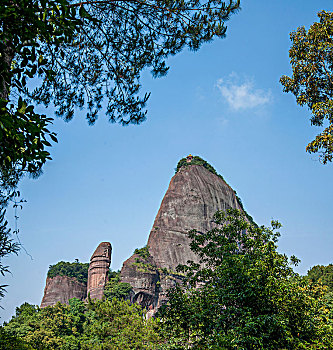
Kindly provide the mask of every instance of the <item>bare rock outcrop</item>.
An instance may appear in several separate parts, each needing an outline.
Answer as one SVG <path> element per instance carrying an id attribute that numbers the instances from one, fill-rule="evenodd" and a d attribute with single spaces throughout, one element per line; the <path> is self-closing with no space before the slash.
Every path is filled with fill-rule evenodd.
<path id="1" fill-rule="evenodd" d="M 189 259 L 198 263 L 198 258 L 190 249 L 190 240 L 186 234 L 189 230 L 194 229 L 203 232 L 209 230 L 213 227 L 212 219 L 215 212 L 219 210 L 226 210 L 230 208 L 241 208 L 234 191 L 223 179 L 200 165 L 189 165 L 178 171 L 172 178 L 167 191 L 163 199 L 149 236 L 147 247 L 149 254 L 149 258 L 135 254 L 124 262 L 121 272 L 121 280 L 131 284 L 134 292 L 132 300 L 140 303 L 153 313 L 166 299 L 166 290 L 182 279 L 175 271 L 178 264 L 186 264 Z"/>
<path id="2" fill-rule="evenodd" d="M 138 254 L 134 254 L 128 259 L 124 262 L 123 267 L 121 272 L 121 276 L 122 282 L 126 282 L 130 283 L 134 291 L 136 291 L 131 297 L 131 301 L 138 303 L 144 307 L 148 308 L 152 305 L 156 305 L 158 300 L 157 296 L 158 294 L 158 284 L 160 280 L 159 272 L 156 268 L 155 264 L 152 257 L 143 258 Z"/>
<path id="3" fill-rule="evenodd" d="M 101 242 L 91 257 L 88 271 L 87 294 L 93 299 L 102 299 L 104 291 L 104 288 L 108 280 L 108 274 L 111 261 L 111 256 L 112 248 L 110 242 Z"/>
<path id="4" fill-rule="evenodd" d="M 84 301 L 89 295 L 93 299 L 102 299 L 104 292 L 105 285 L 108 280 L 109 269 L 111 261 L 111 252 L 112 250 L 110 242 L 103 242 L 98 245 L 90 260 L 89 269 L 86 263 L 83 264 L 78 262 L 72 263 L 64 262 L 60 262 L 55 265 L 51 265 L 49 271 L 44 292 L 41 307 L 51 306 L 59 302 L 68 304 L 69 300 L 74 297 Z M 70 277 L 68 276 L 78 276 L 78 279 L 75 277 Z M 81 265 L 81 270 L 77 268 Z M 52 273 L 50 274 L 51 269 L 53 269 Z M 81 278 L 81 282 L 77 281 Z"/>
<path id="5" fill-rule="evenodd" d="M 189 260 L 197 261 L 197 256 L 189 248 L 190 240 L 186 234 L 189 230 L 194 229 L 203 232 L 212 229 L 212 219 L 215 212 L 219 210 L 225 210 L 229 208 L 234 208 L 241 209 L 234 191 L 223 179 L 212 173 L 202 166 L 198 165 L 190 165 L 182 169 L 172 178 L 167 191 L 163 199 L 149 236 L 148 243 L 149 251 L 153 257 L 158 267 L 165 267 L 173 271 L 180 264 L 185 264 Z"/>
<path id="6" fill-rule="evenodd" d="M 87 288 L 85 284 L 78 282 L 75 277 L 61 276 L 58 275 L 52 278 L 47 277 L 43 298 L 41 303 L 41 307 L 51 306 L 56 304 L 58 302 L 68 304 L 69 299 L 73 298 L 77 298 L 83 301 L 86 297 Z"/>

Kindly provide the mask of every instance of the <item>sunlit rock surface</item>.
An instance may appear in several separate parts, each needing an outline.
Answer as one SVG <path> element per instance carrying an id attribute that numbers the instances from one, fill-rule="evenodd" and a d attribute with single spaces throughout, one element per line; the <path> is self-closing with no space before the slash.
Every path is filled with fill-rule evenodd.
<path id="1" fill-rule="evenodd" d="M 75 277 L 61 276 L 59 275 L 52 278 L 47 277 L 43 298 L 41 303 L 41 307 L 51 306 L 59 302 L 68 304 L 70 298 L 77 298 L 81 300 L 85 300 L 89 294 L 92 299 L 102 299 L 104 291 L 105 285 L 108 281 L 108 277 L 111 260 L 111 254 L 112 250 L 110 242 L 101 242 L 91 257 L 88 272 L 88 279 L 87 284 L 79 282 Z"/>
<path id="2" fill-rule="evenodd" d="M 87 290 L 86 285 L 77 281 L 76 277 L 60 276 L 56 276 L 52 278 L 47 278 L 43 298 L 41 303 L 41 307 L 51 306 L 56 304 L 58 302 L 68 304 L 69 299 L 73 298 L 77 298 L 81 300 L 85 299 Z"/>
<path id="3" fill-rule="evenodd" d="M 88 271 L 87 294 L 93 299 L 102 299 L 104 291 L 104 287 L 108 280 L 108 273 L 110 266 L 111 260 L 111 256 L 112 248 L 110 242 L 101 242 L 91 257 Z"/>
<path id="4" fill-rule="evenodd" d="M 189 260 L 198 261 L 198 257 L 190 250 L 190 241 L 186 234 L 189 230 L 194 229 L 204 232 L 213 228 L 212 217 L 216 211 L 231 208 L 241 209 L 233 189 L 221 178 L 200 165 L 190 165 L 180 169 L 172 178 L 167 191 L 163 199 L 150 233 L 147 246 L 150 254 L 148 258 L 135 254 L 124 262 L 121 272 L 121 278 L 123 282 L 130 283 L 133 287 L 134 292 L 131 300 L 138 302 L 147 308 L 152 315 L 166 299 L 166 290 L 182 279 L 175 271 L 178 264 L 185 264 Z"/>

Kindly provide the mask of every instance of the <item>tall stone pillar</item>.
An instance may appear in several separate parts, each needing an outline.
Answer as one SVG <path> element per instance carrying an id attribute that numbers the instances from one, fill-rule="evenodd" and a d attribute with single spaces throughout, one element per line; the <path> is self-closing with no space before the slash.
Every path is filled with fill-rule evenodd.
<path id="1" fill-rule="evenodd" d="M 91 257 L 88 271 L 87 294 L 88 296 L 90 292 L 91 299 L 102 299 L 105 286 L 108 280 L 108 273 L 111 261 L 111 256 L 112 248 L 110 242 L 101 242 Z"/>

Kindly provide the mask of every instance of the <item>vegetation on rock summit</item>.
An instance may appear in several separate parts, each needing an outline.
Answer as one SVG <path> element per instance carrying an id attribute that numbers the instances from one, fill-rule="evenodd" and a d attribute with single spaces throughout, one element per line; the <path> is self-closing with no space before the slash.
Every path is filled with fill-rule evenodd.
<path id="1" fill-rule="evenodd" d="M 56 264 L 52 265 L 49 266 L 49 268 L 47 276 L 48 278 L 52 278 L 56 276 L 63 276 L 74 277 L 80 282 L 86 284 L 86 282 L 87 284 L 89 263 L 81 263 L 77 260 L 73 262 L 73 263 L 61 261 Z"/>

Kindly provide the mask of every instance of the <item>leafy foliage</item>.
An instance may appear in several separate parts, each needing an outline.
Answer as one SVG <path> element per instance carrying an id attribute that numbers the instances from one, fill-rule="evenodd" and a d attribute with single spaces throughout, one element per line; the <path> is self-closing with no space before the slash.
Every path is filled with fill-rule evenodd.
<path id="1" fill-rule="evenodd" d="M 325 299 L 328 311 L 328 315 L 331 325 L 333 325 L 333 265 L 331 264 L 325 266 L 321 265 L 317 265 L 311 268 L 308 272 L 306 276 L 311 282 L 323 285 L 325 290 L 325 295 L 324 299 Z"/>
<path id="2" fill-rule="evenodd" d="M 145 246 L 141 248 L 136 248 L 134 252 L 134 254 L 137 254 L 144 259 L 148 259 L 146 258 L 150 257 L 150 254 L 148 246 Z"/>
<path id="3" fill-rule="evenodd" d="M 58 275 L 61 276 L 75 277 L 78 281 L 85 284 L 87 284 L 89 263 L 81 263 L 77 261 L 73 262 L 73 263 L 61 261 L 54 265 L 50 265 L 49 268 L 48 272 L 47 277 L 52 278 Z"/>
<path id="4" fill-rule="evenodd" d="M 120 281 L 120 271 L 114 272 L 116 271 L 114 271 L 110 273 L 109 280 L 105 286 L 104 293 L 105 297 L 109 300 L 111 300 L 115 298 L 119 300 L 128 300 L 132 291 L 132 287 L 129 283 L 125 283 Z"/>
<path id="5" fill-rule="evenodd" d="M 19 245 L 12 240 L 11 235 L 11 231 L 9 227 L 8 229 L 8 223 L 5 218 L 5 210 L 1 210 L 3 211 L 0 211 L 0 274 L 4 277 L 5 273 L 9 272 L 9 267 L 5 265 L 4 266 L 2 262 L 4 258 L 10 254 L 14 253 L 17 254 L 19 249 Z M 0 299 L 4 296 L 5 290 L 6 285 L 0 285 Z"/>
<path id="6" fill-rule="evenodd" d="M 206 2 L 192 1 L 161 2 L 152 0 L 142 2 L 137 0 L 117 2 L 106 0 L 78 2 L 71 0 L 1 0 L 0 8 L 0 170 L 5 173 L 15 171 L 18 178 L 25 172 L 36 175 L 50 155 L 45 148 L 51 145 L 50 141 L 57 142 L 56 134 L 46 128 L 53 120 L 35 112 L 32 103 L 48 105 L 52 102 L 56 109 L 56 114 L 69 120 L 73 117 L 75 108 L 87 108 L 87 120 L 93 124 L 102 105 L 103 98 L 107 99 L 107 114 L 111 122 L 119 122 L 125 125 L 131 123 L 137 124 L 145 119 L 144 106 L 150 94 L 138 97 L 141 70 L 151 67 L 153 76 L 165 75 L 168 69 L 165 63 L 167 57 L 180 51 L 185 47 L 196 50 L 204 43 L 216 37 L 224 37 L 226 29 L 224 22 L 240 7 L 239 0 L 228 3 L 211 1 Z M 38 88 L 32 89 L 29 83 L 31 79 L 40 83 Z"/>
<path id="7" fill-rule="evenodd" d="M 114 298 L 112 301 L 97 302 L 89 306 L 92 312 L 91 319 L 91 325 L 86 328 L 85 336 L 88 340 L 85 343 L 84 349 L 122 349 L 126 350 L 139 349 L 157 349 L 162 342 L 161 337 L 157 334 L 158 320 L 153 319 L 145 320 L 143 312 L 140 306 L 136 304 L 131 305 L 126 301 L 121 301 Z"/>
<path id="8" fill-rule="evenodd" d="M 104 97 L 108 98 L 107 113 L 111 121 L 118 121 L 123 124 L 138 123 L 144 119 L 144 114 L 141 110 L 148 98 L 148 94 L 141 98 L 136 96 L 140 87 L 140 72 L 150 66 L 154 77 L 165 75 L 168 69 L 165 63 L 165 58 L 180 51 L 185 47 L 195 50 L 199 49 L 200 45 L 211 40 L 215 37 L 224 37 L 226 29 L 224 23 L 240 6 L 239 1 L 219 2 L 210 0 L 206 2 L 194 1 L 184 1 L 162 2 L 151 0 L 142 2 L 137 0 L 116 2 L 103 0 L 79 2 L 72 0 L 47 0 L 43 1 L 21 0 L 3 0 L 0 8 L 2 27 L 1 37 L 3 44 L 0 51 L 4 53 L 1 67 L 6 73 L 5 82 L 11 81 L 19 93 L 23 93 L 38 103 L 49 104 L 52 100 L 57 108 L 57 114 L 64 116 L 67 120 L 72 118 L 75 107 L 88 106 L 87 117 L 90 123 L 94 122 Z M 30 92 L 26 80 L 36 76 L 42 80 L 42 86 Z"/>
<path id="9" fill-rule="evenodd" d="M 320 160 L 325 164 L 332 161 L 333 155 L 333 42 L 333 12 L 326 11 L 322 11 L 318 13 L 319 21 L 313 24 L 307 32 L 304 27 L 300 27 L 295 31 L 290 34 L 292 45 L 289 51 L 289 55 L 293 73 L 292 77 L 282 76 L 280 81 L 284 87 L 284 91 L 293 93 L 295 95 L 297 104 L 301 106 L 307 106 L 312 114 L 311 119 L 311 124 L 317 126 L 323 126 L 328 121 L 328 126 L 312 141 L 306 146 L 306 151 L 310 153 L 319 153 Z"/>
<path id="10" fill-rule="evenodd" d="M 272 228 L 254 226 L 245 219 L 245 214 L 232 208 L 226 212 L 217 212 L 214 217 L 216 228 L 203 234 L 192 230 L 188 235 L 192 240 L 191 249 L 200 256 L 201 265 L 192 262 L 186 266 L 179 266 L 178 269 L 186 274 L 184 286 L 178 286 L 168 292 L 169 302 L 162 315 L 168 337 L 178 341 L 178 349 L 192 348 L 197 349 L 279 349 L 328 348 L 332 346 L 332 329 L 327 318 L 327 308 L 322 287 L 311 283 L 294 273 L 286 256 L 277 252 L 277 241 L 280 234 L 276 231 L 281 225 L 277 222 L 272 221 Z M 291 257 L 291 262 L 298 263 L 296 257 Z"/>
<path id="11" fill-rule="evenodd" d="M 328 292 L 333 292 L 333 264 L 329 264 L 328 266 L 318 265 L 317 265 L 313 267 L 308 271 L 307 275 L 310 280 L 315 283 L 320 282 L 324 285 L 328 287 Z"/>
<path id="12" fill-rule="evenodd" d="M 47 126 L 52 123 L 52 119 L 40 114 L 35 113 L 32 105 L 27 106 L 26 102 L 19 98 L 18 103 L 17 110 L 14 110 L 14 105 L 10 105 L 10 109 L 7 109 L 8 105 L 5 101 L 0 100 L 0 113 L 1 117 L 0 124 L 0 168 L 4 178 L 14 171 L 18 174 L 18 178 L 24 171 L 33 176 L 39 176 L 42 166 L 48 159 L 51 159 L 50 154 L 45 148 L 51 145 L 47 138 L 50 137 L 53 141 L 57 142 L 56 134 L 48 130 Z"/>
<path id="13" fill-rule="evenodd" d="M 35 176 L 39 174 L 45 161 L 50 158 L 50 154 L 45 148 L 51 145 L 49 141 L 57 142 L 56 135 L 46 128 L 53 120 L 35 112 L 33 105 L 28 103 L 32 98 L 30 91 L 28 80 L 37 77 L 46 80 L 52 80 L 53 73 L 46 57 L 43 57 L 43 47 L 58 47 L 74 39 L 74 32 L 80 22 L 67 11 L 62 1 L 3 0 L 0 5 L 0 114 L 1 118 L 0 129 L 0 168 L 2 177 L 6 177 L 7 173 L 15 172 L 17 180 L 26 172 Z"/>
<path id="14" fill-rule="evenodd" d="M 157 349 L 162 340 L 157 331 L 159 322 L 153 319 L 145 320 L 141 308 L 137 305 L 131 305 L 126 301 L 117 300 L 91 301 L 87 304 L 75 298 L 70 300 L 70 306 L 58 303 L 54 306 L 41 309 L 26 303 L 17 309 L 16 316 L 1 328 L 0 337 L 4 334 L 9 338 L 27 345 L 26 349 L 75 350 L 101 350 L 107 349 L 111 350 L 122 349 L 126 350 Z"/>
<path id="15" fill-rule="evenodd" d="M 0 350 L 9 350 L 7 349 L 16 350 L 34 350 L 32 347 L 27 344 L 21 339 L 17 337 L 9 335 L 7 331 L 2 327 L 0 325 Z"/>

